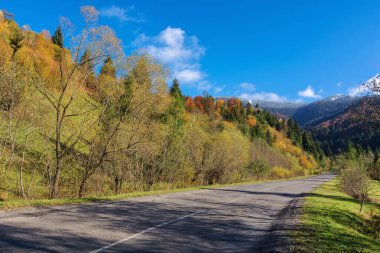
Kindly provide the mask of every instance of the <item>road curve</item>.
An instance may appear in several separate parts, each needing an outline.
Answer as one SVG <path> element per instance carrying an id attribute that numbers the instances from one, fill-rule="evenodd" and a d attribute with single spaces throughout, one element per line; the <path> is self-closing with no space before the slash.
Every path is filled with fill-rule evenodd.
<path id="1" fill-rule="evenodd" d="M 286 237 L 284 232 L 293 221 L 294 208 L 298 206 L 298 200 L 325 181 L 332 179 L 334 175 L 326 174 L 308 178 L 285 181 L 270 182 L 251 185 L 242 185 L 211 189 L 206 189 L 123 200 L 111 202 L 94 203 L 43 208 L 29 208 L 16 211 L 0 213 L 0 252 L 141 252 L 272 252 L 276 250 L 286 251 Z"/>

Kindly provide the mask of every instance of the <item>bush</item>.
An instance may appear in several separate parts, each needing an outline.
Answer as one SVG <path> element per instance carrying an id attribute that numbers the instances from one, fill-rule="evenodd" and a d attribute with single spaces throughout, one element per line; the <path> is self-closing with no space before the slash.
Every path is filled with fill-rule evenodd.
<path id="1" fill-rule="evenodd" d="M 371 180 L 368 173 L 366 166 L 362 163 L 348 160 L 346 163 L 339 177 L 339 185 L 340 189 L 349 195 L 353 197 L 361 200 L 361 204 L 360 211 L 362 210 L 363 205 L 365 201 L 369 200 L 369 197 L 372 186 Z"/>
<path id="2" fill-rule="evenodd" d="M 265 162 L 261 160 L 257 160 L 252 162 L 248 165 L 248 173 L 257 177 L 257 180 L 260 180 L 260 177 L 267 175 L 271 172 L 271 167 Z"/>
<path id="3" fill-rule="evenodd" d="M 291 176 L 291 172 L 287 169 L 286 169 L 279 167 L 274 167 L 271 174 L 273 178 L 280 178 L 278 179 L 290 178 Z"/>

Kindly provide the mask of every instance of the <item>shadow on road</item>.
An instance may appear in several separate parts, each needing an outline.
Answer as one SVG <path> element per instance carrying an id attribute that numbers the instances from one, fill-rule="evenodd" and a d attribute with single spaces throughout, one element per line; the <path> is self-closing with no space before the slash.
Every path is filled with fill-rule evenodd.
<path id="1" fill-rule="evenodd" d="M 158 225 L 200 211 L 196 214 L 150 231 L 134 240 L 112 247 L 111 252 L 151 252 L 174 252 L 244 252 L 248 251 L 257 252 L 270 252 L 276 246 L 286 242 L 287 235 L 283 231 L 295 228 L 296 224 L 288 221 L 294 220 L 299 206 L 299 200 L 307 195 L 303 193 L 289 193 L 283 185 L 278 191 L 266 192 L 252 191 L 244 187 L 209 189 L 190 194 L 169 195 L 161 198 L 153 197 L 73 206 L 60 209 L 49 210 L 43 209 L 37 212 L 22 214 L 16 217 L 0 219 L 0 252 L 88 252 Z M 231 202 L 235 198 L 240 201 Z M 299 192 L 303 190 L 294 190 Z"/>

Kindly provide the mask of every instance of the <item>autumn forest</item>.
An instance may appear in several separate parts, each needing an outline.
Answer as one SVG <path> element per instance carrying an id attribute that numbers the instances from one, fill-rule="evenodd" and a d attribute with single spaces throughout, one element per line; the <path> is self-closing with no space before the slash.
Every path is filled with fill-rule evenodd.
<path id="1" fill-rule="evenodd" d="M 98 12 L 93 6 L 81 7 L 83 18 L 80 31 L 74 30 L 69 20 L 61 18 L 56 31 L 51 35 L 46 31 L 37 34 L 26 27 L 19 27 L 10 14 L 1 12 L 0 23 L 0 200 L 101 196 L 140 191 L 181 188 L 204 185 L 251 181 L 271 178 L 276 179 L 316 174 L 324 170 L 329 162 L 320 147 L 308 132 L 301 129 L 295 121 L 282 116 L 269 113 L 261 108 L 236 98 L 218 99 L 205 93 L 201 96 L 191 97 L 182 95 L 180 82 L 176 79 L 169 80 L 169 71 L 144 52 L 136 52 L 131 55 L 125 55 L 120 42 L 112 28 L 97 24 Z"/>

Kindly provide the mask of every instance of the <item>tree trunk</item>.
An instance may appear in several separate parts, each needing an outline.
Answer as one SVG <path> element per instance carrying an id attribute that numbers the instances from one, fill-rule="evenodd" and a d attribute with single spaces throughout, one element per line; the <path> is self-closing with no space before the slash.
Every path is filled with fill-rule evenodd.
<path id="1" fill-rule="evenodd" d="M 85 197 L 84 196 L 86 192 L 86 185 L 88 177 L 88 175 L 87 171 L 86 171 L 81 181 L 78 194 L 79 198 Z"/>
<path id="2" fill-rule="evenodd" d="M 363 195 L 361 199 L 360 214 L 362 211 L 362 209 L 364 205 L 365 198 Z"/>
<path id="3" fill-rule="evenodd" d="M 117 175 L 114 179 L 114 193 L 117 194 L 118 194 L 119 188 L 119 179 Z"/>
<path id="4" fill-rule="evenodd" d="M 50 194 L 49 198 L 55 198 L 58 196 L 58 192 L 59 182 L 61 170 L 61 158 L 60 154 L 61 136 L 61 122 L 60 118 L 61 116 L 60 107 L 60 103 L 59 103 L 56 109 L 56 113 L 55 140 L 55 159 L 56 157 L 55 172 L 53 177 L 53 181 L 51 185 L 52 188 Z"/>
<path id="5" fill-rule="evenodd" d="M 58 194 L 59 183 L 61 168 L 60 160 L 57 160 L 56 165 L 55 174 L 54 174 L 51 186 L 51 189 L 49 198 L 57 198 Z"/>

